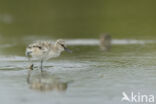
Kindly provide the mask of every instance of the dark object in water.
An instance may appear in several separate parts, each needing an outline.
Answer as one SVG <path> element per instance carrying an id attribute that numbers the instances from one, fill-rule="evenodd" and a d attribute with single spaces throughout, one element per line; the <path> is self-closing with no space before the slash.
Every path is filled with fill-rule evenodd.
<path id="1" fill-rule="evenodd" d="M 111 36 L 110 35 L 106 33 L 107 34 L 101 34 L 100 37 L 100 49 L 104 51 L 110 50 L 111 46 Z"/>
<path id="2" fill-rule="evenodd" d="M 32 63 L 29 67 L 30 70 L 33 70 L 34 66 Z"/>

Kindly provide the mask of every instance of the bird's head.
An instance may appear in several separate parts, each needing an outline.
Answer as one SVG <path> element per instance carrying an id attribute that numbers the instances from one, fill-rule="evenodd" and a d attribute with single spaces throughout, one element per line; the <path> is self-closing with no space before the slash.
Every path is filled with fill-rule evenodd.
<path id="1" fill-rule="evenodd" d="M 72 53 L 72 51 L 66 47 L 65 41 L 62 39 L 58 39 L 55 44 L 56 46 L 59 50 L 59 51 L 63 52 L 61 51 L 66 51 L 70 53 Z"/>

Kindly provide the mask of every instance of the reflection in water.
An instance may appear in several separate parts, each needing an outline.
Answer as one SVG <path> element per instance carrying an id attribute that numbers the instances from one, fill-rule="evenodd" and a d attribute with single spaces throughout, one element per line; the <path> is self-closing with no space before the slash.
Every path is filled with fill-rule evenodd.
<path id="1" fill-rule="evenodd" d="M 101 34 L 100 37 L 100 46 L 101 50 L 106 51 L 110 49 L 111 47 L 111 36 L 110 35 L 106 33 L 107 34 Z"/>
<path id="2" fill-rule="evenodd" d="M 68 85 L 67 84 L 69 83 L 63 82 L 58 78 L 59 77 L 53 76 L 51 75 L 46 72 L 42 72 L 38 75 L 33 77 L 35 78 L 32 78 L 31 73 L 32 75 L 32 71 L 33 70 L 29 69 L 27 77 L 27 82 L 30 86 L 30 88 L 35 90 L 42 91 L 52 91 L 50 90 L 65 91 L 67 89 Z"/>

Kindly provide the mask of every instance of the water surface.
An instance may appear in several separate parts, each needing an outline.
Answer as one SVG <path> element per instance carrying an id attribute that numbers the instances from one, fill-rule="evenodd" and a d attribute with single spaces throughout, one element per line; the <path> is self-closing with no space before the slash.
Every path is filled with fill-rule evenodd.
<path id="1" fill-rule="evenodd" d="M 84 40 L 86 41 L 80 39 L 76 40 L 68 39 L 68 47 L 73 50 L 73 53 L 71 54 L 63 52 L 63 54 L 58 58 L 47 61 L 44 65 L 44 71 L 49 74 L 41 75 L 40 70 L 38 70 L 38 62 L 35 62 L 35 68 L 32 72 L 30 78 L 31 83 L 27 83 L 28 73 L 28 69 L 29 63 L 24 55 L 24 49 L 29 42 L 22 41 L 20 45 L 17 41 L 15 44 L 1 45 L 0 68 L 0 92 L 1 90 L 0 99 L 1 103 L 10 104 L 44 104 L 42 103 L 51 104 L 96 104 L 94 103 L 103 104 L 124 104 L 127 102 L 121 102 L 122 94 L 123 91 L 130 93 L 131 91 L 136 92 L 140 92 L 144 94 L 155 94 L 156 78 L 156 67 L 155 63 L 156 59 L 156 55 L 155 51 L 156 47 L 155 42 L 151 41 L 152 40 L 147 41 L 141 40 L 140 41 L 136 40 L 126 41 L 128 40 L 113 40 L 112 50 L 105 52 L 100 50 L 98 44 L 98 40 L 94 39 L 92 40 L 92 44 L 89 44 L 91 40 Z M 51 88 L 43 86 L 44 83 L 47 86 L 52 86 Z M 44 90 L 45 87 L 49 90 Z M 14 51 L 10 51 L 14 49 Z"/>

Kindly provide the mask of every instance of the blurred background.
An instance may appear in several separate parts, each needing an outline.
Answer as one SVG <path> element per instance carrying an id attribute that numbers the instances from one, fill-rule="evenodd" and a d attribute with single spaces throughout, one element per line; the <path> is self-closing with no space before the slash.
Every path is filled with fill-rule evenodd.
<path id="1" fill-rule="evenodd" d="M 111 34 L 115 38 L 121 38 L 144 39 L 156 39 L 156 11 L 155 13 L 156 8 L 155 3 L 156 5 L 156 0 L 21 0 L 0 0 L 0 36 L 7 39 L 12 37 L 17 39 L 22 37 L 29 36 L 47 36 L 51 38 L 98 38 L 99 34 L 107 32 Z"/>
<path id="2" fill-rule="evenodd" d="M 145 94 L 152 95 L 156 94 L 156 63 L 156 17 L 156 0 L 0 0 L 0 83 L 0 102 L 3 104 L 79 104 L 124 104 L 127 102 L 121 102 L 122 92 L 124 91 L 129 94 L 133 91 L 136 95 L 139 90 L 139 95 Z M 28 44 L 35 40 L 50 40 L 54 41 L 59 38 L 63 38 L 69 42 L 68 48 L 72 50 L 72 54 L 64 52 L 58 58 L 49 60 L 44 63 L 44 68 L 47 73 L 46 77 L 40 76 L 40 70 L 38 70 L 39 62 L 34 63 L 35 67 L 32 74 L 26 72 L 30 64 L 25 56 L 25 50 Z M 102 38 L 101 46 L 105 49 L 105 46 L 110 46 L 109 51 L 101 51 L 99 45 L 99 36 L 103 33 L 109 33 L 111 37 L 108 34 L 108 39 Z M 39 93 L 33 90 L 44 91 L 48 86 L 49 93 Z M 53 93 L 53 90 L 64 90 L 64 93 Z M 112 45 L 106 44 L 110 42 L 112 36 Z"/>

